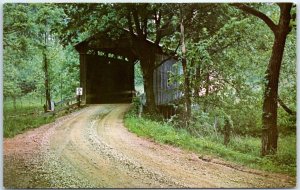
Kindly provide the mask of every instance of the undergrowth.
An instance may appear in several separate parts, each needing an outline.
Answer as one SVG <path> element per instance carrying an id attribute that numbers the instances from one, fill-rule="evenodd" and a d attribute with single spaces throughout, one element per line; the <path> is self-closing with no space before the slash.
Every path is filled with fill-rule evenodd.
<path id="1" fill-rule="evenodd" d="M 22 106 L 18 105 L 16 110 L 14 108 L 11 102 L 4 102 L 4 106 L 3 129 L 3 136 L 6 138 L 11 138 L 18 134 L 22 133 L 26 131 L 40 126 L 49 123 L 54 122 L 56 118 L 61 117 L 59 116 L 65 115 L 65 112 L 61 112 L 57 114 L 54 115 L 50 114 L 44 115 L 43 112 L 43 106 L 37 101 L 33 101 L 29 103 L 25 102 L 24 101 Z"/>
<path id="2" fill-rule="evenodd" d="M 195 152 L 201 155 L 209 155 L 215 157 L 220 157 L 226 160 L 241 164 L 253 168 L 274 172 L 285 173 L 295 177 L 296 173 L 296 136 L 291 136 L 279 137 L 278 152 L 275 156 L 261 157 L 260 154 L 260 150 L 261 142 L 260 138 L 242 136 L 233 136 L 230 142 L 227 146 L 223 145 L 223 140 L 222 136 L 213 135 L 211 136 L 197 136 L 193 135 L 184 129 L 179 129 L 174 127 L 169 123 L 158 121 L 154 121 L 148 118 L 139 117 L 132 111 L 125 114 L 125 125 L 131 132 L 135 133 L 139 136 L 150 138 L 160 143 L 168 144 L 177 146 L 181 148 Z"/>
<path id="3" fill-rule="evenodd" d="M 4 137 L 7 138 L 7 137 L 10 138 L 15 136 L 16 135 L 31 129 L 35 128 L 44 124 L 50 123 L 54 121 L 56 117 L 54 116 L 42 116 L 36 115 L 38 116 L 27 115 L 29 116 L 19 116 L 15 118 L 4 118 L 3 126 L 4 130 Z"/>

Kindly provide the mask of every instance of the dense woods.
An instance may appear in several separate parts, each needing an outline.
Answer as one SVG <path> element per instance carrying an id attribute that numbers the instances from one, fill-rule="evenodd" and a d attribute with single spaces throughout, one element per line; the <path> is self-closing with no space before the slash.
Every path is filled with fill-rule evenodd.
<path id="1" fill-rule="evenodd" d="M 153 41 L 155 45 L 159 46 L 170 56 L 178 60 L 177 65 L 183 68 L 183 74 L 170 73 L 170 82 L 178 81 L 184 97 L 176 106 L 181 111 L 169 119 L 160 119 L 179 130 L 183 129 L 196 138 L 211 137 L 211 141 L 222 139 L 223 144 L 230 147 L 230 140 L 236 137 L 246 141 L 249 137 L 261 140 L 258 156 L 277 155 L 279 138 L 296 140 L 296 6 L 290 3 L 216 4 L 151 4 L 147 3 L 133 4 L 82 4 L 71 3 L 67 4 L 5 4 L 3 25 L 4 75 L 3 91 L 4 97 L 4 130 L 11 130 L 15 127 L 7 124 L 12 120 L 9 115 L 26 106 L 20 107 L 20 102 L 30 100 L 35 110 L 50 109 L 51 101 L 58 101 L 75 96 L 75 90 L 79 85 L 79 56 L 72 46 L 98 32 L 106 32 L 109 37 L 117 38 L 121 30 L 128 30 L 133 38 L 138 39 L 134 46 L 134 52 L 139 61 L 135 67 L 136 90 L 145 91 L 147 108 L 144 115 L 158 121 L 160 116 L 155 115 L 157 109 L 155 105 L 153 87 L 153 74 L 155 67 L 155 50 L 146 45 L 147 40 Z M 287 157 L 283 157 L 279 162 L 290 162 L 295 164 L 295 150 L 291 150 Z"/>

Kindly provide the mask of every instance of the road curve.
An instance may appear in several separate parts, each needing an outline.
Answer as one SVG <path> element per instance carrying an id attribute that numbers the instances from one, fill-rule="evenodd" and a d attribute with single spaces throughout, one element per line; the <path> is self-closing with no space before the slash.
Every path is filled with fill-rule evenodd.
<path id="1" fill-rule="evenodd" d="M 161 145 L 146 139 L 140 138 L 129 132 L 123 125 L 123 115 L 130 108 L 130 104 L 104 104 L 102 105 L 91 105 L 83 109 L 61 118 L 54 123 L 46 125 L 4 141 L 4 186 L 8 188 L 24 188 L 31 187 L 40 188 L 44 187 L 55 188 L 168 188 L 176 187 L 213 188 L 264 188 L 295 187 L 295 179 L 285 175 L 268 173 L 239 167 L 222 161 L 201 159 L 196 154 L 166 145 Z"/>

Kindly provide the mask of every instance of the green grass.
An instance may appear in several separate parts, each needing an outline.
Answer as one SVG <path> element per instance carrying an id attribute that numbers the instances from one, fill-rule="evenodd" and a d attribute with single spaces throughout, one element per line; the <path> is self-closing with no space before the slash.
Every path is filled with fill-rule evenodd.
<path id="1" fill-rule="evenodd" d="M 18 100 L 16 108 L 15 110 L 12 101 L 4 101 L 4 110 L 3 130 L 3 134 L 5 138 L 9 138 L 13 137 L 18 134 L 22 133 L 30 129 L 32 129 L 41 126 L 41 125 L 53 122 L 58 117 L 62 115 L 56 115 L 54 116 L 50 115 L 46 116 L 40 113 L 43 113 L 43 106 L 39 100 L 28 97 L 27 99 L 23 98 L 22 103 Z"/>
<path id="2" fill-rule="evenodd" d="M 16 103 L 16 109 L 14 109 L 13 102 L 12 100 L 8 99 L 3 102 L 4 110 L 4 116 L 13 115 L 20 115 L 20 114 L 36 112 L 43 111 L 43 105 L 40 101 L 39 99 L 33 99 L 29 97 L 25 97 L 27 98 L 22 98 L 22 100 L 18 99 Z"/>
<path id="3" fill-rule="evenodd" d="M 135 133 L 139 136 L 150 138 L 157 142 L 177 146 L 181 148 L 195 152 L 201 155 L 209 155 L 215 157 L 220 157 L 227 160 L 253 168 L 274 172 L 285 173 L 295 177 L 296 173 L 296 135 L 280 138 L 279 141 L 278 153 L 274 156 L 264 157 L 260 157 L 260 149 L 261 143 L 259 138 L 234 136 L 227 147 L 222 144 L 223 139 L 222 136 L 204 137 L 196 137 L 192 135 L 184 129 L 177 129 L 170 125 L 162 122 L 153 121 L 145 118 L 138 118 L 135 114 L 128 112 L 125 117 L 125 125 L 131 132 Z"/>
<path id="4" fill-rule="evenodd" d="M 22 133 L 30 129 L 35 128 L 44 124 L 50 123 L 54 121 L 55 119 L 56 118 L 52 116 L 48 117 L 38 116 L 20 116 L 16 118 L 14 118 L 4 119 L 4 137 L 13 137 L 18 134 Z"/>

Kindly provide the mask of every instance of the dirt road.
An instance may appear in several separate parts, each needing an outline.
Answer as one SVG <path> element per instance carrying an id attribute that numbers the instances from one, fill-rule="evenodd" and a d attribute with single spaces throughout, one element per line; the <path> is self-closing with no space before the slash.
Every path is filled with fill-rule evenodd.
<path id="1" fill-rule="evenodd" d="M 128 104 L 114 104 L 112 105 L 93 105 L 59 119 L 55 123 L 49 124 L 9 139 L 4 139 L 4 186 L 8 188 L 40 188 L 44 187 L 55 188 L 65 187 L 74 188 L 104 188 L 127 188 L 131 187 L 140 188 L 188 187 L 209 188 L 228 187 L 232 188 L 249 187 L 295 187 L 295 179 L 284 175 L 267 173 L 238 167 L 234 167 L 230 164 L 217 160 L 200 159 L 197 155 L 171 146 L 161 145 L 138 137 L 124 129 L 122 118 L 129 106 Z"/>

